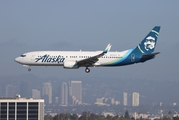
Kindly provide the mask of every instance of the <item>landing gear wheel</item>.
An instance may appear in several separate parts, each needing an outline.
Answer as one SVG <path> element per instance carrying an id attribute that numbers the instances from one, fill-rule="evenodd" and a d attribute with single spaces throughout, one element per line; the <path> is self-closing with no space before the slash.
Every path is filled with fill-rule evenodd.
<path id="1" fill-rule="evenodd" d="M 31 70 L 31 68 L 28 68 L 29 73 Z"/>
<path id="2" fill-rule="evenodd" d="M 87 67 L 85 70 L 86 73 L 89 73 L 90 71 L 89 67 L 88 69 Z"/>

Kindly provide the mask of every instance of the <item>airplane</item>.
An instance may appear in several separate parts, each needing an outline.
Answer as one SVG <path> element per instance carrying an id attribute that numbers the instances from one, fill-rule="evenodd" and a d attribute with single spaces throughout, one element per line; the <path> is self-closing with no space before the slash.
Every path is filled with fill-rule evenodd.
<path id="1" fill-rule="evenodd" d="M 66 69 L 77 69 L 81 67 L 86 67 L 85 72 L 89 74 L 90 70 L 89 67 L 98 67 L 100 66 L 107 67 L 122 66 L 129 65 L 137 63 L 142 63 L 155 58 L 156 55 L 160 53 L 161 52 L 154 52 L 159 34 L 160 28 L 160 26 L 155 26 L 141 42 L 142 43 L 139 43 L 137 47 L 119 52 L 115 51 L 114 52 L 110 52 L 111 44 L 108 44 L 104 51 L 53 51 L 40 51 L 28 52 L 23 54 L 16 58 L 15 57 L 15 62 L 19 63 L 28 68 L 28 71 L 31 71 L 31 66 L 62 66 Z"/>

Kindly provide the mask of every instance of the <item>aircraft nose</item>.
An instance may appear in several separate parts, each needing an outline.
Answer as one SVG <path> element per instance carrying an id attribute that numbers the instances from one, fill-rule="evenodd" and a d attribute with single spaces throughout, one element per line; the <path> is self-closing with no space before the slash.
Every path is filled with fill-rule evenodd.
<path id="1" fill-rule="evenodd" d="M 17 57 L 17 59 L 16 57 L 14 61 L 18 63 L 20 62 L 19 57 Z"/>

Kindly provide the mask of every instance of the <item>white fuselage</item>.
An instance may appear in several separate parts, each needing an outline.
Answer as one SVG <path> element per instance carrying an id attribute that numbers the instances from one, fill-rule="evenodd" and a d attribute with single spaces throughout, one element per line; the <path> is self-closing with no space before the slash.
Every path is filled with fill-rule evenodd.
<path id="1" fill-rule="evenodd" d="M 16 58 L 15 61 L 21 64 L 31 66 L 63 66 L 64 64 L 64 62 L 75 61 L 73 62 L 78 62 L 78 61 L 92 57 L 101 53 L 103 51 L 97 51 L 93 52 L 89 51 L 37 51 L 35 52 L 29 52 L 24 54 L 23 53 L 24 57 L 21 56 Z M 99 58 L 98 58 L 99 60 L 92 66 L 104 66 L 109 64 L 115 61 L 123 58 L 124 56 L 128 51 L 127 49 L 126 51 L 118 52 L 109 52 L 107 53 L 103 56 Z"/>
<path id="2" fill-rule="evenodd" d="M 111 44 L 108 44 L 104 51 L 41 51 L 29 52 L 24 54 L 20 56 L 15 59 L 16 62 L 21 64 L 24 66 L 28 67 L 28 71 L 31 71 L 30 66 L 62 66 L 67 69 L 76 69 L 80 67 L 86 67 L 85 72 L 89 74 L 90 70 L 88 67 L 95 66 L 117 66 L 130 65 L 135 63 L 144 62 L 148 60 L 153 59 L 160 52 L 154 53 L 153 53 L 155 48 L 160 29 L 160 26 L 155 26 L 139 44 L 134 48 L 120 52 L 110 52 L 111 46 Z"/>

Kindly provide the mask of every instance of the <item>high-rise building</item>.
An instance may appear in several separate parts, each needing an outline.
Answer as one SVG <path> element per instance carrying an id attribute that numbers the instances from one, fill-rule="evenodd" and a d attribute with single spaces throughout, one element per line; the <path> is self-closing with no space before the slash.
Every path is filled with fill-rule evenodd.
<path id="1" fill-rule="evenodd" d="M 133 92 L 132 97 L 132 106 L 139 106 L 139 93 L 135 92 Z"/>
<path id="2" fill-rule="evenodd" d="M 71 81 L 71 93 L 70 91 L 72 99 L 72 103 L 73 105 L 77 104 L 81 104 L 82 102 L 82 82 L 80 81 Z"/>
<path id="3" fill-rule="evenodd" d="M 29 89 L 29 85 L 28 81 L 21 81 L 20 84 L 20 89 L 19 94 L 20 92 L 21 97 L 26 97 L 27 98 L 31 97 L 31 95 Z"/>
<path id="4" fill-rule="evenodd" d="M 4 96 L 5 92 L 4 94 L 4 88 L 3 90 L 4 86 L 0 84 L 0 97 Z"/>
<path id="5" fill-rule="evenodd" d="M 5 88 L 6 88 L 5 91 L 5 96 L 8 97 L 14 97 L 16 95 L 15 90 L 15 86 L 11 85 L 8 84 Z"/>
<path id="6" fill-rule="evenodd" d="M 111 104 L 114 105 L 116 101 L 115 100 L 114 98 L 111 98 Z"/>
<path id="7" fill-rule="evenodd" d="M 32 89 L 32 98 L 36 99 L 40 99 L 41 98 L 41 94 L 40 91 L 39 91 L 36 89 Z"/>
<path id="8" fill-rule="evenodd" d="M 55 98 L 55 104 L 58 104 L 59 100 L 58 99 L 60 98 L 56 97 Z"/>
<path id="9" fill-rule="evenodd" d="M 68 86 L 66 82 L 63 82 L 62 85 L 62 92 L 61 96 L 62 94 L 61 99 L 61 104 L 64 105 L 68 105 Z"/>
<path id="10" fill-rule="evenodd" d="M 52 87 L 50 82 L 45 82 L 47 83 L 43 83 L 43 94 L 42 92 L 43 98 L 46 100 L 44 101 L 48 101 L 44 103 L 51 104 L 52 102 Z"/>
<path id="11" fill-rule="evenodd" d="M 128 101 L 127 96 L 128 96 L 127 92 L 123 92 L 123 105 L 126 106 L 128 105 Z"/>
<path id="12" fill-rule="evenodd" d="M 44 120 L 44 100 L 40 99 L 37 99 L 35 100 L 31 98 L 30 99 L 17 97 L 18 98 L 0 98 L 0 120 Z"/>

